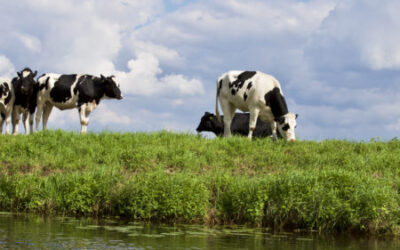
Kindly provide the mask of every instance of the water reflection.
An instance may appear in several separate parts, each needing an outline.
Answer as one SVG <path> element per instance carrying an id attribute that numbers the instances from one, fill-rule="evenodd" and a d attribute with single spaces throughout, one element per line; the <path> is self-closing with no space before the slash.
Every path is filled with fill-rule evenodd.
<path id="1" fill-rule="evenodd" d="M 111 220 L 80 219 L 61 217 L 51 218 L 29 215 L 18 215 L 6 213 L 0 213 L 0 249 L 7 249 L 223 249 L 248 249 L 307 250 L 312 249 L 335 250 L 340 249 L 357 250 L 362 249 L 373 250 L 385 250 L 400 249 L 400 241 L 395 239 L 369 239 L 342 237 L 338 238 L 318 236 L 317 234 L 308 234 L 304 235 L 287 233 L 283 234 L 272 234 L 267 230 L 238 227 L 224 227 L 211 229 L 203 226 L 183 225 L 176 225 L 172 226 L 122 222 Z"/>

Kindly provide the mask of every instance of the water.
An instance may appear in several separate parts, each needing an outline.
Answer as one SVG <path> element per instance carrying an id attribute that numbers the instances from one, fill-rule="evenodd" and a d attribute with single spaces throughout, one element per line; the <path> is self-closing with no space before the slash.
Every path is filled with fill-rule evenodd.
<path id="1" fill-rule="evenodd" d="M 241 227 L 231 228 L 227 227 L 216 229 L 211 229 L 202 226 L 180 225 L 158 225 L 122 222 L 107 220 L 98 221 L 90 219 L 60 218 L 47 218 L 31 215 L 18 215 L 7 213 L 0 213 L 0 249 L 194 249 L 219 249 L 223 250 L 240 249 L 307 250 L 311 249 L 332 250 L 340 249 L 355 250 L 370 250 L 374 249 L 385 250 L 400 249 L 400 240 L 394 239 L 374 239 L 342 237 L 338 238 L 308 234 L 304 235 L 287 233 L 283 234 L 271 234 L 260 229 L 250 229 Z"/>

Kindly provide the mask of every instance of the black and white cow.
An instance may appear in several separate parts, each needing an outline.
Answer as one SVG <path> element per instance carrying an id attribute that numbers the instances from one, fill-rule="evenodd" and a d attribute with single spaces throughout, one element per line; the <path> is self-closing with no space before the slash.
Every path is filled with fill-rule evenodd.
<path id="1" fill-rule="evenodd" d="M 33 122 L 34 114 L 36 106 L 37 82 L 33 79 L 37 76 L 37 71 L 33 72 L 30 68 L 24 68 L 21 72 L 17 72 L 17 77 L 12 78 L 12 84 L 14 88 L 15 98 L 12 114 L 13 134 L 18 134 L 18 127 L 20 119 L 21 113 L 23 116 L 23 123 L 25 130 L 25 134 L 28 134 L 28 125 L 30 128 L 30 133 L 33 133 Z"/>
<path id="2" fill-rule="evenodd" d="M 219 136 L 223 135 L 224 130 L 224 126 L 222 122 L 218 121 L 217 117 L 213 113 L 205 112 L 196 130 L 199 133 L 204 131 L 208 132 L 212 132 L 216 135 Z M 231 130 L 232 134 L 242 135 L 247 136 L 249 132 L 249 121 L 250 117 L 249 113 L 235 113 L 231 125 Z M 259 119 L 257 119 L 256 127 L 253 133 L 253 137 L 267 137 L 272 135 L 272 130 L 270 124 L 264 122 Z M 220 117 L 223 119 L 223 116 Z"/>
<path id="3" fill-rule="evenodd" d="M 14 89 L 12 85 L 10 80 L 5 78 L 0 78 L 0 134 L 2 133 L 4 121 L 6 121 L 6 134 L 10 134 L 10 120 L 14 103 L 15 97 L 14 93 Z"/>
<path id="4" fill-rule="evenodd" d="M 230 71 L 218 77 L 217 84 L 216 107 L 216 114 L 219 121 L 220 121 L 218 106 L 219 99 L 224 115 L 224 136 L 231 136 L 231 122 L 236 109 L 238 108 L 244 112 L 250 112 L 249 131 L 248 137 L 251 138 L 256 127 L 256 122 L 258 118 L 266 122 L 271 124 L 274 139 L 276 136 L 276 126 L 281 134 L 286 141 L 295 141 L 295 131 L 297 114 L 289 113 L 285 99 L 283 96 L 279 82 L 273 77 L 264 73 L 256 71 Z"/>
<path id="5" fill-rule="evenodd" d="M 36 130 L 38 130 L 41 117 L 43 118 L 43 129 L 46 129 L 48 119 L 53 107 L 54 106 L 61 110 L 76 108 L 78 108 L 80 117 L 81 127 L 81 133 L 86 133 L 89 120 L 90 113 L 95 109 L 102 99 L 109 98 L 122 99 L 121 91 L 113 79 L 114 76 L 106 77 L 102 75 L 99 77 L 83 74 L 84 75 L 76 74 L 64 75 L 48 73 L 38 77 L 39 90 L 37 100 Z"/>

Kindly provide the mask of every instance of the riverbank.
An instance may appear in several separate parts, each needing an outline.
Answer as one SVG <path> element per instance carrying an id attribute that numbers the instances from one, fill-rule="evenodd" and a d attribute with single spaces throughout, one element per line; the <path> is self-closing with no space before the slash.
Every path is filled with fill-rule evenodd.
<path id="1" fill-rule="evenodd" d="M 198 136 L 165 132 L 151 133 L 105 133 L 82 135 L 61 131 L 47 131 L 28 136 L 2 136 L 0 142 L 0 210 L 52 214 L 125 217 L 138 220 L 194 223 L 212 225 L 233 223 L 274 228 L 315 230 L 331 232 L 356 232 L 376 234 L 398 234 L 400 222 L 400 141 L 380 142 L 354 142 L 331 140 L 319 142 L 301 141 L 295 143 L 277 142 L 268 139 L 249 141 L 245 138 L 205 139 Z"/>

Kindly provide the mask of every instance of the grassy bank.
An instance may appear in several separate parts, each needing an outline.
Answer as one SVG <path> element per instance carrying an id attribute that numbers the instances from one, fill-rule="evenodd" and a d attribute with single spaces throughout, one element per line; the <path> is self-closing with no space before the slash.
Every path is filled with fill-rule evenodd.
<path id="1" fill-rule="evenodd" d="M 164 132 L 154 133 L 106 133 L 82 135 L 61 131 L 47 131 L 28 136 L 0 136 L 0 209 L 8 211 L 20 211 L 53 214 L 116 216 L 147 220 L 216 224 L 236 223 L 290 229 L 308 229 L 339 232 L 353 231 L 371 233 L 398 233 L 400 222 L 400 141 L 380 142 L 352 142 L 331 140 L 319 142 L 305 141 L 293 143 L 273 142 L 269 139 L 249 141 L 245 138 L 214 139 L 210 140 L 191 135 Z"/>

